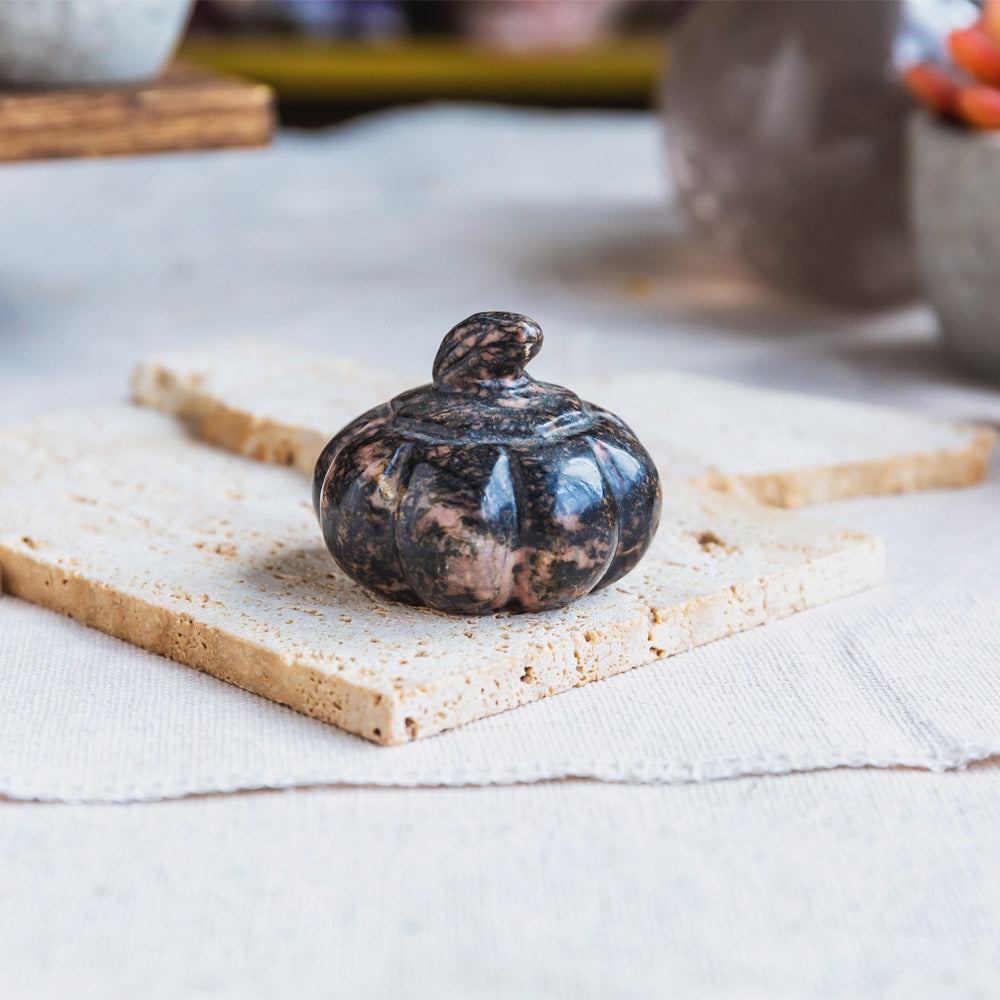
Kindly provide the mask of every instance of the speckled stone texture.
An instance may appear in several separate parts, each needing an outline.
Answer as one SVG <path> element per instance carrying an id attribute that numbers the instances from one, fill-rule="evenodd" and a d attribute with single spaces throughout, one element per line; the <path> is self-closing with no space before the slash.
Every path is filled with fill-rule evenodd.
<path id="1" fill-rule="evenodd" d="M 0 583 L 4 593 L 23 598 L 381 744 L 402 744 L 598 680 L 874 585 L 884 574 L 884 546 L 873 537 L 676 482 L 664 482 L 662 524 L 643 561 L 627 577 L 561 608 L 536 613 L 456 616 L 386 600 L 360 586 L 337 568 L 322 541 L 301 474 L 194 443 L 177 421 L 151 410 L 111 403 L 97 408 L 64 412 L 0 432 Z M 200 711 L 195 701 L 177 706 L 182 720 Z M 630 703 L 624 718 L 638 717 L 647 709 Z M 572 723 L 551 738 L 574 740 Z"/>
<path id="2" fill-rule="evenodd" d="M 885 495 L 913 490 L 969 486 L 983 479 L 996 435 L 988 426 L 963 424 L 887 407 L 760 388 L 683 372 L 646 368 L 640 371 L 586 378 L 575 383 L 584 397 L 599 399 L 627 421 L 654 459 L 663 482 L 673 479 L 750 498 L 774 506 L 791 507 L 865 495 Z M 192 435 L 237 453 L 281 465 L 291 465 L 311 477 L 319 456 L 336 429 L 415 380 L 410 376 L 377 369 L 282 342 L 239 338 L 199 346 L 147 359 L 133 372 L 132 387 L 135 400 L 182 418 Z"/>
<path id="3" fill-rule="evenodd" d="M 381 595 L 451 613 L 480 614 L 502 610 L 535 611 L 562 605 L 621 578 L 638 564 L 653 538 L 660 517 L 660 483 L 654 462 L 627 425 L 612 413 L 584 401 L 566 388 L 534 380 L 523 371 L 542 345 L 542 331 L 534 321 L 515 313 L 475 313 L 445 336 L 433 365 L 434 383 L 405 392 L 351 422 L 330 441 L 317 460 L 312 498 L 327 546 L 342 569 L 360 583 Z"/>

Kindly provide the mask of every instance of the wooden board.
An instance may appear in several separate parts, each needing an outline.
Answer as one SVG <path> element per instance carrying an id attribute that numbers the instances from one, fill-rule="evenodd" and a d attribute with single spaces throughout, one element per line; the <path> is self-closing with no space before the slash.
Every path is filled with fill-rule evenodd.
<path id="1" fill-rule="evenodd" d="M 243 81 L 198 68 L 175 63 L 156 81 L 136 86 L 108 88 L 43 90 L 0 90 L 0 162 L 69 157 L 87 157 L 263 145 L 269 142 L 275 126 L 273 94 L 268 85 Z"/>

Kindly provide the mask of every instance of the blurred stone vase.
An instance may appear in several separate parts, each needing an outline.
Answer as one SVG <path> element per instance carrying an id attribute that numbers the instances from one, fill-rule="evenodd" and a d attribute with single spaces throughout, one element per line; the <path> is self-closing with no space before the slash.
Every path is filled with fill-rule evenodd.
<path id="1" fill-rule="evenodd" d="M 907 214 L 904 147 L 908 104 L 891 71 L 891 52 L 901 9 L 893 0 L 812 0 L 706 0 L 691 10 L 670 44 L 661 97 L 670 162 L 679 200 L 696 232 L 709 246 L 739 261 L 767 283 L 853 308 L 896 304 L 916 293 L 918 280 Z"/>

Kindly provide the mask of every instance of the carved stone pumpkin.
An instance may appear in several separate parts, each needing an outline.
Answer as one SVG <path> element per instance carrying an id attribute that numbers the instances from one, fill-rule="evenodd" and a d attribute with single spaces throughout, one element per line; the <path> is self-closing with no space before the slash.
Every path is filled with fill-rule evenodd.
<path id="1" fill-rule="evenodd" d="M 660 479 L 649 455 L 623 420 L 564 388 L 532 379 L 523 369 L 543 344 L 541 328 L 529 318 L 509 312 L 478 313 L 454 327 L 444 338 L 433 365 L 433 383 L 406 392 L 358 417 L 328 442 L 315 467 L 313 499 L 326 544 L 340 567 L 360 584 L 386 597 L 451 613 L 478 614 L 501 610 L 534 611 L 561 605 L 617 580 L 639 563 L 656 531 L 660 512 Z"/>

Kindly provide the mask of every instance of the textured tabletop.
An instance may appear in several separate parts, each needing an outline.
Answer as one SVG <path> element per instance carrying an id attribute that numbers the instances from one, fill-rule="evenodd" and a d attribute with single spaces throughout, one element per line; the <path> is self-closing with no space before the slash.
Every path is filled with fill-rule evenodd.
<path id="1" fill-rule="evenodd" d="M 1000 987 L 998 824 L 1000 729 L 1000 476 L 972 489 L 844 501 L 807 512 L 885 539 L 890 575 L 881 588 L 417 744 L 386 751 L 7 596 L 0 604 L 0 852 L 15 863 L 0 867 L 0 993 L 47 995 L 387 995 L 473 996 L 994 995 Z M 19 422 L 65 406 L 123 399 L 137 358 L 194 343 L 253 335 L 357 357 L 368 364 L 416 371 L 454 320 L 482 308 L 521 310 L 543 322 L 548 340 L 536 374 L 559 382 L 652 366 L 899 407 L 947 419 L 1000 425 L 1000 391 L 954 370 L 938 347 L 926 308 L 851 317 L 773 295 L 684 241 L 663 168 L 663 139 L 652 117 L 433 107 L 384 114 L 317 135 L 284 134 L 266 151 L 4 167 L 0 187 L 0 423 Z M 222 793 L 310 786 L 310 791 Z"/>

